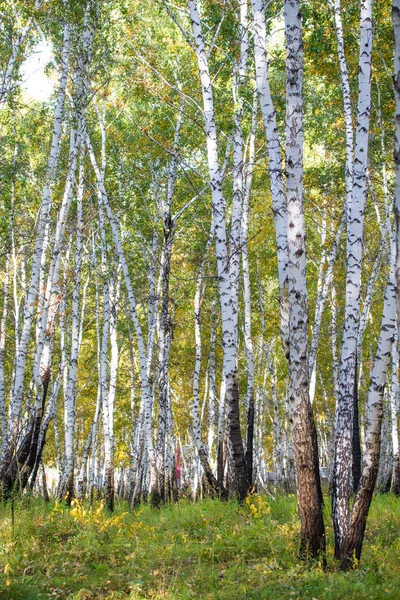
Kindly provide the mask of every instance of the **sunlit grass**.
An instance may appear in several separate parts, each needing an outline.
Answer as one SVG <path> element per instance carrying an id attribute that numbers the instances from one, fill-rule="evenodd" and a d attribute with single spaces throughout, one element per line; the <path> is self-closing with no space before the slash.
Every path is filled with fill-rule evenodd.
<path id="1" fill-rule="evenodd" d="M 21 600 L 55 598 L 74 600 L 131 599 L 215 599 L 222 600 L 292 598 L 325 599 L 400 599 L 400 500 L 391 495 L 374 498 L 368 525 L 360 570 L 341 574 L 334 561 L 332 532 L 328 505 L 326 511 L 328 543 L 328 571 L 323 572 L 318 562 L 310 567 L 303 564 L 297 558 L 299 528 L 295 498 L 291 496 L 272 498 L 252 496 L 242 508 L 234 501 L 226 503 L 208 500 L 194 504 L 186 501 L 158 510 L 144 504 L 132 513 L 122 503 L 111 516 L 99 502 L 91 511 L 87 506 L 76 503 L 70 508 L 55 502 L 46 505 L 36 498 L 15 503 L 14 528 L 12 524 L 10 504 L 0 508 L 0 598 Z"/>

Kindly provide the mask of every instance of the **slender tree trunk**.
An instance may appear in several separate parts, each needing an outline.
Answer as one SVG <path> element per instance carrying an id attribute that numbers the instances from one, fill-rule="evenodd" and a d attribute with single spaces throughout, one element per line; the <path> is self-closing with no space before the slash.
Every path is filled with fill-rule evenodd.
<path id="1" fill-rule="evenodd" d="M 317 296 L 313 328 L 310 349 L 309 359 L 310 381 L 310 401 L 313 403 L 315 392 L 317 369 L 317 355 L 319 343 L 322 320 L 328 297 L 330 288 L 333 280 L 334 268 L 338 250 L 340 243 L 346 220 L 345 209 L 342 214 L 339 226 L 334 238 L 333 244 L 327 260 L 327 266 L 322 287 Z"/>
<path id="2" fill-rule="evenodd" d="M 0 433 L 1 437 L 0 454 L 0 460 L 4 453 L 7 436 L 7 424 L 6 401 L 5 376 L 4 360 L 5 356 L 6 328 L 7 316 L 8 310 L 9 292 L 10 258 L 10 253 L 7 249 L 3 289 L 3 306 L 0 327 Z"/>
<path id="3" fill-rule="evenodd" d="M 210 466 L 209 458 L 210 446 L 207 451 L 202 441 L 201 430 L 201 423 L 199 414 L 200 402 L 200 378 L 202 354 L 201 331 L 201 310 L 204 268 L 213 239 L 214 235 L 214 229 L 212 224 L 203 257 L 197 276 L 194 304 L 195 342 L 196 353 L 193 377 L 193 403 L 192 408 L 193 430 L 193 436 L 200 462 L 209 485 L 219 495 L 223 498 L 227 498 L 227 492 L 224 487 L 222 482 L 222 478 L 216 478 Z"/>
<path id="4" fill-rule="evenodd" d="M 249 485 L 240 422 L 237 352 L 238 294 L 233 281 L 229 261 L 225 213 L 225 202 L 222 192 L 222 171 L 219 165 L 217 134 L 214 111 L 213 94 L 207 55 L 197 0 L 189 0 L 188 2 L 202 91 L 209 175 L 209 180 L 211 189 L 216 246 L 216 253 L 222 320 L 224 359 L 224 370 L 226 382 L 226 398 L 228 409 L 229 434 L 234 466 L 234 492 L 240 501 L 243 501 L 248 491 Z"/>
<path id="5" fill-rule="evenodd" d="M 32 27 L 33 17 L 29 17 L 24 27 L 23 26 L 17 36 L 13 31 L 11 46 L 11 54 L 7 62 L 7 65 L 1 81 L 0 82 L 0 107 L 6 102 L 7 96 L 12 86 L 13 77 L 13 73 L 16 65 L 23 45 Z M 37 10 L 41 4 L 41 0 L 36 0 L 33 10 Z"/>
<path id="6" fill-rule="evenodd" d="M 253 470 L 254 433 L 255 415 L 255 365 L 254 348 L 251 331 L 251 302 L 250 271 L 248 246 L 249 242 L 248 228 L 249 210 L 249 204 L 255 158 L 255 140 L 257 124 L 257 96 L 254 94 L 252 117 L 252 126 L 249 143 L 249 157 L 245 173 L 242 216 L 242 261 L 243 283 L 244 315 L 244 323 L 245 343 L 247 362 L 247 393 L 246 391 L 247 422 L 246 461 L 249 485 L 252 485 L 254 477 Z"/>
<path id="7" fill-rule="evenodd" d="M 395 272 L 397 291 L 397 311 L 398 319 L 400 319 L 400 0 L 392 0 L 392 20 L 394 36 L 394 73 L 393 77 L 394 85 L 395 107 L 395 133 L 394 156 L 395 180 L 394 207 L 396 226 L 396 268 Z"/>
<path id="8" fill-rule="evenodd" d="M 135 328 L 138 346 L 139 356 L 142 391 L 142 397 L 144 420 L 144 429 L 145 445 L 150 467 L 150 490 L 156 490 L 156 469 L 154 449 L 152 437 L 152 408 L 153 406 L 151 389 L 148 376 L 148 365 L 147 354 L 141 325 L 137 312 L 137 306 L 125 253 L 121 241 L 120 229 L 109 204 L 104 182 L 104 177 L 97 164 L 94 152 L 89 136 L 87 136 L 87 144 L 92 165 L 96 175 L 99 199 L 105 209 L 110 225 L 113 242 L 121 265 L 128 296 L 130 316 Z"/>
<path id="9" fill-rule="evenodd" d="M 82 149 L 81 154 L 81 159 L 77 200 L 77 223 L 75 249 L 74 282 L 72 297 L 72 314 L 71 337 L 71 346 L 67 382 L 67 386 L 65 398 L 66 404 L 64 408 L 65 446 L 65 467 L 60 488 L 60 494 L 62 498 L 66 496 L 69 503 L 75 495 L 74 472 L 74 449 L 76 414 L 76 390 L 77 372 L 80 342 L 80 316 L 79 305 L 81 281 L 82 260 L 83 248 L 83 205 L 84 183 L 84 163 L 83 165 L 84 153 Z"/>
<path id="10" fill-rule="evenodd" d="M 14 377 L 12 398 L 7 436 L 7 448 L 0 466 L 0 478 L 5 485 L 4 474 L 15 454 L 18 437 L 20 433 L 20 426 L 26 365 L 32 324 L 34 316 L 33 310 L 38 292 L 38 287 L 42 255 L 52 202 L 52 196 L 51 192 L 56 176 L 57 171 L 65 95 L 68 71 L 71 29 L 69 23 L 64 26 L 62 54 L 61 60 L 62 64 L 57 98 L 53 133 L 49 158 L 47 163 L 46 178 L 39 215 L 36 238 L 28 290 L 25 299 L 23 325 L 19 340 Z"/>
<path id="11" fill-rule="evenodd" d="M 256 72 L 256 82 L 267 143 L 269 163 L 270 184 L 275 225 L 278 262 L 278 271 L 280 291 L 280 316 L 281 338 L 286 358 L 289 354 L 289 314 L 287 268 L 288 253 L 287 246 L 287 217 L 282 165 L 281 142 L 278 130 L 276 115 L 270 88 L 266 47 L 266 37 L 265 6 L 263 0 L 252 0 L 253 16 L 254 52 Z"/>
<path id="12" fill-rule="evenodd" d="M 399 366 L 398 343 L 398 327 L 397 327 L 392 349 L 392 372 L 390 396 L 391 435 L 393 459 L 391 486 L 391 491 L 400 497 L 400 466 L 399 443 L 398 421 L 399 409 L 399 391 L 398 370 Z"/>
<path id="13" fill-rule="evenodd" d="M 362 0 L 360 18 L 361 24 L 359 70 L 359 87 L 353 181 L 351 202 L 348 206 L 347 235 L 346 296 L 344 328 L 342 343 L 338 399 L 336 407 L 335 442 L 335 454 L 333 480 L 332 508 L 335 539 L 335 554 L 337 558 L 342 558 L 346 552 L 345 543 L 350 526 L 351 466 L 349 462 L 352 456 L 354 421 L 354 391 L 356 383 L 357 340 L 359 325 L 361 276 L 363 241 L 363 221 L 367 190 L 368 137 L 371 102 L 372 13 L 372 0 Z"/>
<path id="14" fill-rule="evenodd" d="M 353 565 L 353 559 L 360 560 L 361 553 L 366 523 L 378 472 L 381 441 L 381 428 L 383 413 L 383 398 L 391 357 L 396 328 L 396 289 L 394 283 L 394 270 L 392 266 L 391 274 L 386 288 L 380 335 L 368 394 L 367 423 L 365 451 L 363 456 L 362 473 L 359 487 L 350 516 L 350 520 L 345 538 L 342 538 L 340 557 L 342 568 L 347 569 Z"/>
<path id="15" fill-rule="evenodd" d="M 56 405 L 61 386 L 62 379 L 65 367 L 66 358 L 64 347 L 62 350 L 62 356 L 57 377 L 53 384 L 50 397 L 42 423 L 38 440 L 36 457 L 30 480 L 30 487 L 33 489 L 42 460 L 42 455 L 46 440 L 48 428 L 56 413 Z"/>

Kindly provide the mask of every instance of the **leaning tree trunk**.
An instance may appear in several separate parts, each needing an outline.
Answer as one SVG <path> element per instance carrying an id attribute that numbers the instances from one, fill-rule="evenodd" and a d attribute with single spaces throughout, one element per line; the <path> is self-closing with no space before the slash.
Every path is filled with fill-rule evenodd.
<path id="1" fill-rule="evenodd" d="M 63 113 L 68 71 L 71 30 L 70 23 L 65 23 L 61 61 L 61 70 L 55 114 L 54 127 L 49 157 L 46 172 L 46 178 L 42 198 L 42 203 L 40 209 L 30 278 L 25 299 L 22 329 L 19 340 L 15 368 L 7 434 L 7 449 L 3 456 L 0 467 L 0 477 L 6 489 L 6 493 L 10 491 L 5 480 L 5 473 L 13 458 L 15 458 L 17 442 L 20 432 L 21 417 L 26 366 L 28 355 L 28 349 L 34 315 L 32 308 L 35 304 L 38 292 L 38 286 L 43 249 L 50 216 L 50 211 L 52 203 L 52 188 L 56 178 L 62 129 Z"/>
<path id="2" fill-rule="evenodd" d="M 394 270 L 392 266 L 390 277 L 386 289 L 380 334 L 371 379 L 368 396 L 366 442 L 359 489 L 355 499 L 345 537 L 341 539 L 340 556 L 342 568 L 347 569 L 354 565 L 354 558 L 359 562 L 361 553 L 368 513 L 374 490 L 378 472 L 381 441 L 381 429 L 383 413 L 383 398 L 391 357 L 393 343 L 395 338 L 396 326 L 396 289 L 394 283 Z"/>

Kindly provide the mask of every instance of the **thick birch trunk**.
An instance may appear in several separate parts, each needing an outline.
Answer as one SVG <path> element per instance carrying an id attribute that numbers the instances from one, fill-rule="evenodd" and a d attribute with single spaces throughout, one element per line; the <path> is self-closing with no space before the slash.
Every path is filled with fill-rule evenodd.
<path id="1" fill-rule="evenodd" d="M 289 344 L 289 373 L 290 377 L 289 402 L 296 467 L 297 493 L 301 527 L 301 540 L 300 553 L 306 557 L 316 557 L 325 551 L 325 536 L 322 512 L 322 496 L 320 484 L 317 439 L 309 395 L 308 348 L 308 314 L 306 280 L 306 258 L 303 195 L 303 109 L 302 105 L 303 59 L 302 30 L 299 0 L 285 0 L 286 70 L 286 183 L 288 228 Z"/>

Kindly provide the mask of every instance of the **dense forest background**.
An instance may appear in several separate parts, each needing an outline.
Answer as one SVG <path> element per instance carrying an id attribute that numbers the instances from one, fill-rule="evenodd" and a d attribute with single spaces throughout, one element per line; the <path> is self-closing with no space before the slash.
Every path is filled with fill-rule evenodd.
<path id="1" fill-rule="evenodd" d="M 298 2 L 227 0 L 202 1 L 0 0 L 0 205 L 0 405 L 2 498 L 7 499 L 28 490 L 65 499 L 103 497 L 112 511 L 115 495 L 135 505 L 150 494 L 154 506 L 180 497 L 235 496 L 242 502 L 250 491 L 297 492 L 303 554 L 315 556 L 325 548 L 321 506 L 321 485 L 332 493 L 336 554 L 346 568 L 350 557 L 360 557 L 364 529 L 375 481 L 380 491 L 400 493 L 398 434 L 399 401 L 395 272 L 395 223 L 392 206 L 395 188 L 392 6 L 382 1 L 309 0 Z M 40 79 L 35 72 L 35 55 L 47 63 Z"/>

